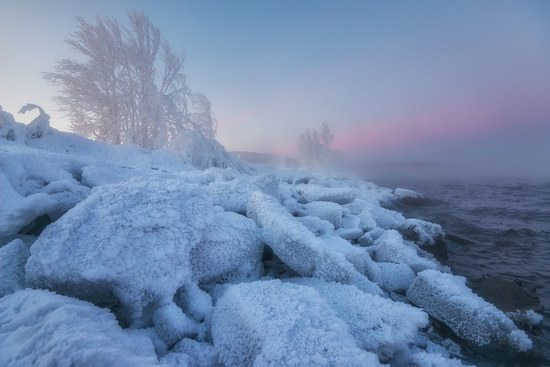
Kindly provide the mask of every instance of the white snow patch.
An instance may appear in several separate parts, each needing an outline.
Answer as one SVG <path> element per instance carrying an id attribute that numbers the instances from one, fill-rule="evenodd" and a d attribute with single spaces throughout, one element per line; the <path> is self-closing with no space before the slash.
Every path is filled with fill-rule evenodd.
<path id="1" fill-rule="evenodd" d="M 18 290 L 25 288 L 25 264 L 30 254 L 28 246 L 21 239 L 17 239 L 0 248 L 0 298 L 6 295 L 13 293 Z"/>
<path id="2" fill-rule="evenodd" d="M 434 270 L 425 270 L 419 274 L 407 292 L 407 298 L 416 305 L 422 308 L 432 316 L 449 326 L 456 335 L 471 342 L 476 345 L 482 346 L 498 340 L 507 341 L 514 347 L 521 351 L 529 350 L 532 346 L 532 342 L 523 331 L 517 329 L 513 322 L 501 311 L 472 292 L 466 285 L 466 278 L 444 273 Z"/>
<path id="3" fill-rule="evenodd" d="M 22 290 L 0 299 L 0 366 L 129 366 L 157 366 L 157 357 L 150 339 L 144 335 L 125 331 L 120 328 L 114 316 L 108 311 L 85 302 L 42 290 Z"/>
<path id="4" fill-rule="evenodd" d="M 215 348 L 222 363 L 227 366 L 261 366 L 268 365 L 281 366 L 376 366 L 380 365 L 376 355 L 360 349 L 351 335 L 348 327 L 319 293 L 312 288 L 286 283 L 282 283 L 278 280 L 238 284 L 230 287 L 219 300 L 214 310 L 212 325 L 212 335 Z"/>

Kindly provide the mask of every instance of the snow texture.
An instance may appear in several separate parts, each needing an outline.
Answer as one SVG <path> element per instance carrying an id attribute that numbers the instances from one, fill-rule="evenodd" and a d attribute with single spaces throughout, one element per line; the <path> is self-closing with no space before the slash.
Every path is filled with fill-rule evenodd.
<path id="1" fill-rule="evenodd" d="M 241 214 L 246 214 L 247 206 L 253 192 L 260 190 L 258 186 L 243 178 L 244 179 L 237 179 L 229 181 L 214 181 L 208 185 L 208 192 L 212 199 L 215 205 L 223 207 L 226 211 L 230 211 Z"/>
<path id="2" fill-rule="evenodd" d="M 205 367 L 209 367 L 218 366 L 217 359 L 217 354 L 212 345 L 203 342 L 199 342 L 193 339 L 188 338 L 184 338 L 171 349 L 170 353 L 163 357 L 161 361 L 164 365 L 177 367 L 176 366 Z"/>
<path id="3" fill-rule="evenodd" d="M 27 283 L 33 287 L 43 287 L 102 304 L 118 302 L 129 309 L 131 320 L 140 317 L 142 309 L 156 300 L 173 296 L 178 288 L 187 280 L 191 279 L 190 252 L 200 241 L 204 229 L 214 220 L 214 208 L 205 191 L 199 187 L 176 180 L 142 179 L 120 184 L 102 186 L 94 189 L 90 196 L 45 230 L 31 248 L 31 255 L 26 266 Z"/>
<path id="4" fill-rule="evenodd" d="M 121 329 L 113 315 L 108 311 L 86 302 L 59 295 L 43 290 L 22 290 L 0 299 L 0 365 L 8 367 L 23 366 L 151 366 L 157 365 L 157 357 L 150 339 L 144 336 Z"/>
<path id="5" fill-rule="evenodd" d="M 18 290 L 25 288 L 25 264 L 30 254 L 28 246 L 21 239 L 17 239 L 0 248 L 0 298 L 6 295 L 13 293 Z"/>
<path id="6" fill-rule="evenodd" d="M 466 366 L 460 360 L 452 358 L 447 358 L 438 354 L 433 353 L 429 353 L 422 351 L 418 351 L 411 356 L 410 362 L 412 366 L 419 367 L 461 367 Z"/>
<path id="7" fill-rule="evenodd" d="M 296 278 L 289 280 L 293 283 L 314 288 L 331 306 L 339 317 L 349 325 L 351 333 L 361 348 L 377 354 L 383 360 L 390 358 L 398 351 L 406 350 L 409 344 L 419 329 L 428 325 L 428 318 L 427 314 L 416 308 L 406 304 L 389 300 L 376 295 L 366 293 L 351 285 L 347 285 L 310 278 Z"/>
<path id="8" fill-rule="evenodd" d="M 16 233 L 26 225 L 30 223 L 38 217 L 48 213 L 58 204 L 45 193 L 39 193 L 24 197 L 14 190 L 7 177 L 2 172 L 2 167 L 0 166 L 0 239 L 5 238 Z"/>
<path id="9" fill-rule="evenodd" d="M 257 274 L 259 276 L 261 266 L 260 262 L 263 249 L 263 245 L 260 238 L 260 232 L 254 221 L 239 214 L 221 211 L 216 214 L 212 223 L 205 232 L 204 236 L 198 245 L 191 250 L 191 262 L 193 273 L 193 278 L 200 283 L 214 280 L 219 277 L 240 274 L 244 276 Z"/>
<path id="10" fill-rule="evenodd" d="M 302 276 L 312 276 L 331 281 L 336 281 L 348 284 L 354 284 L 368 291 L 372 291 L 373 283 L 357 271 L 351 263 L 345 259 L 344 255 L 332 249 L 294 218 L 271 196 L 256 191 L 252 196 L 247 211 L 247 216 L 255 220 L 262 231 L 264 241 L 282 261 L 295 271 Z"/>
<path id="11" fill-rule="evenodd" d="M 346 204 L 350 203 L 354 200 L 358 193 L 354 189 L 346 188 L 338 188 L 324 187 L 317 185 L 310 184 L 308 185 L 300 185 L 297 187 L 297 191 L 306 202 L 324 201 L 331 202 L 338 204 Z"/>
<path id="12" fill-rule="evenodd" d="M 214 346 L 219 355 L 220 361 L 226 366 L 363 366 L 376 366 L 380 365 L 376 355 L 360 349 L 351 335 L 348 327 L 319 293 L 310 287 L 282 283 L 278 280 L 244 283 L 230 287 L 219 300 L 214 310 L 212 325 L 212 334 Z"/>
<path id="13" fill-rule="evenodd" d="M 473 293 L 466 285 L 466 278 L 447 274 L 434 270 L 426 270 L 419 274 L 407 292 L 407 298 L 416 305 L 422 308 L 432 316 L 449 326 L 456 335 L 471 342 L 476 345 L 481 346 L 486 345 L 494 341 L 506 341 L 515 348 L 521 351 L 529 350 L 532 346 L 532 342 L 523 331 L 519 330 L 508 317 L 494 306 Z"/>
<path id="14" fill-rule="evenodd" d="M 173 302 L 169 302 L 157 308 L 152 319 L 155 330 L 160 339 L 170 348 L 185 336 L 190 336 L 198 334 L 198 324 L 184 314 L 182 310 Z"/>
<path id="15" fill-rule="evenodd" d="M 438 269 L 439 267 L 437 263 L 433 260 L 419 256 L 418 253 L 413 244 L 405 242 L 400 234 L 394 230 L 387 230 L 374 242 L 374 251 L 375 253 L 374 260 L 378 262 L 389 262 L 406 264 L 416 272 L 428 269 Z"/>
<path id="16" fill-rule="evenodd" d="M 343 211 L 341 206 L 337 204 L 331 202 L 319 201 L 314 201 L 316 202 L 311 202 L 304 205 L 306 216 L 313 216 L 327 221 L 334 225 L 335 229 L 341 227 L 342 223 L 342 219 Z"/>
<path id="17" fill-rule="evenodd" d="M 421 245 L 433 245 L 439 240 L 444 238 L 444 233 L 441 226 L 437 224 L 417 219 L 408 218 L 397 227 L 404 236 L 410 240 Z"/>

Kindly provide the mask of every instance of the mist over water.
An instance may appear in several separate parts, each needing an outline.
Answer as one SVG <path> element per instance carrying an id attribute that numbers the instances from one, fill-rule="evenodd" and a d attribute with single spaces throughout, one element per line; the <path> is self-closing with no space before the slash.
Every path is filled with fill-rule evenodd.
<path id="1" fill-rule="evenodd" d="M 475 282 L 485 278 L 513 281 L 527 291 L 524 296 L 509 297 L 507 304 L 498 305 L 501 309 L 508 307 L 512 310 L 518 305 L 533 308 L 544 315 L 542 329 L 529 332 L 535 344 L 534 353 L 526 355 L 513 356 L 503 352 L 484 353 L 477 351 L 468 351 L 471 361 L 481 366 L 530 366 L 550 364 L 550 266 L 550 180 L 539 178 L 490 178 L 489 176 L 469 177 L 437 175 L 428 174 L 434 167 L 408 165 L 411 174 L 402 166 L 375 170 L 372 166 L 364 178 L 383 186 L 393 188 L 399 187 L 412 189 L 424 195 L 426 200 L 413 203 L 397 203 L 391 208 L 402 212 L 405 216 L 419 218 L 441 224 L 446 233 L 446 238 L 434 254 L 456 274 L 466 276 L 476 291 Z M 532 299 L 528 293 L 539 297 Z M 399 168 L 400 175 L 392 168 Z"/>

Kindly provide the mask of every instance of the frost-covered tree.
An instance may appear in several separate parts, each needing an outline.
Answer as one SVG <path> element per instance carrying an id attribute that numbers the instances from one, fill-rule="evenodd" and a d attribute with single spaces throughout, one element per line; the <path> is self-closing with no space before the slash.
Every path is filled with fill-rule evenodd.
<path id="1" fill-rule="evenodd" d="M 128 27 L 113 19 L 98 17 L 95 23 L 90 23 L 81 18 L 77 18 L 79 28 L 66 39 L 70 47 L 80 55 L 79 59 L 70 58 L 59 60 L 53 72 L 44 73 L 45 78 L 61 88 L 61 95 L 55 98 L 60 107 L 70 118 L 72 130 L 87 137 L 114 144 L 131 143 L 152 149 L 168 147 L 175 136 L 186 130 L 195 130 L 210 138 L 215 137 L 216 123 L 210 108 L 210 103 L 204 94 L 194 94 L 188 86 L 183 71 L 184 57 L 174 52 L 165 40 L 161 38 L 160 32 L 143 13 L 130 10 Z"/>
<path id="2" fill-rule="evenodd" d="M 334 152 L 330 147 L 334 140 L 334 136 L 329 127 L 327 122 L 325 120 L 321 126 L 320 130 L 314 129 L 308 129 L 299 136 L 298 145 L 298 149 L 302 162 L 306 165 L 312 167 L 324 167 L 331 163 L 334 156 Z"/>
<path id="3" fill-rule="evenodd" d="M 320 131 L 320 136 L 321 142 L 325 148 L 325 149 L 330 150 L 330 147 L 334 140 L 334 136 L 329 127 L 327 121 L 323 121 Z"/>

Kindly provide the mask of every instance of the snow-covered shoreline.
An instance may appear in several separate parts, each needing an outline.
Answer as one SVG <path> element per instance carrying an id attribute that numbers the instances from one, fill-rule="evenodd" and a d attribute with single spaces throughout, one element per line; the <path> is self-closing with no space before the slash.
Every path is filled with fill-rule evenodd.
<path id="1" fill-rule="evenodd" d="M 210 160 L 228 168 L 195 169 L 193 157 L 132 147 L 102 144 L 52 129 L 44 123 L 18 125 L 7 113 L 0 112 L 0 317 L 0 365 L 65 365 L 170 366 L 323 365 L 462 366 L 459 345 L 436 334 L 428 315 L 447 325 L 457 336 L 477 347 L 500 342 L 522 352 L 530 349 L 533 343 L 505 314 L 470 291 L 462 277 L 456 276 L 423 249 L 444 236 L 441 226 L 409 217 L 383 207 L 389 200 L 418 199 L 418 194 L 409 190 L 389 190 L 353 177 L 278 169 L 253 173 L 237 160 L 222 153 Z"/>

